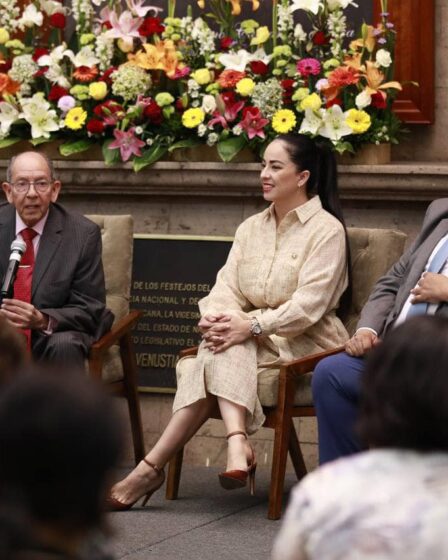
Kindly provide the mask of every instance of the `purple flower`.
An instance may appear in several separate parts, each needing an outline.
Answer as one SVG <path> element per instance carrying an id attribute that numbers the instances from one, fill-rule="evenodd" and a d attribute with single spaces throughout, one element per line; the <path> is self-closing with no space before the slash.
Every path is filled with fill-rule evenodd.
<path id="1" fill-rule="evenodd" d="M 389 17 L 390 13 L 388 12 L 381 12 L 380 15 L 380 17 L 384 17 L 385 18 Z"/>
<path id="2" fill-rule="evenodd" d="M 109 149 L 120 149 L 120 153 L 122 161 L 125 162 L 129 160 L 132 155 L 140 156 L 142 155 L 140 150 L 146 143 L 134 136 L 135 128 L 134 126 L 127 131 L 121 131 L 117 129 L 114 130 L 114 135 L 116 139 L 109 145 Z"/>
<path id="3" fill-rule="evenodd" d="M 66 113 L 76 105 L 76 101 L 73 97 L 69 95 L 65 95 L 60 98 L 58 102 L 58 108 L 64 113 Z"/>
<path id="4" fill-rule="evenodd" d="M 378 41 L 379 44 L 383 44 L 387 43 L 387 40 L 384 38 L 379 38 Z"/>
<path id="5" fill-rule="evenodd" d="M 388 22 L 387 24 L 386 22 L 386 27 L 390 29 L 394 28 L 394 24 L 390 22 Z"/>

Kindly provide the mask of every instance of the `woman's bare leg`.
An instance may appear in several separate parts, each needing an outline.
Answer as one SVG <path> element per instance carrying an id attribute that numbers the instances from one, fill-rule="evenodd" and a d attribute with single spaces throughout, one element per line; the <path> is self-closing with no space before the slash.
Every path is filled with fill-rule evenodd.
<path id="1" fill-rule="evenodd" d="M 237 431 L 246 432 L 245 419 L 246 421 L 246 408 L 243 406 L 225 399 L 221 397 L 217 397 L 218 404 L 222 418 L 224 422 L 227 434 Z M 248 452 L 248 446 L 246 438 L 242 435 L 235 435 L 228 439 L 227 471 L 232 470 L 246 470 L 251 457 L 251 452 Z"/>
<path id="2" fill-rule="evenodd" d="M 151 463 L 161 468 L 185 445 L 210 416 L 213 409 L 216 405 L 216 397 L 208 394 L 206 398 L 195 402 L 188 406 L 178 410 L 172 416 L 167 426 L 154 446 L 145 458 Z M 141 461 L 126 478 L 114 485 L 112 492 L 113 497 L 126 504 L 133 502 L 148 491 L 151 481 L 159 479 L 157 472 L 149 467 L 145 462 Z"/>

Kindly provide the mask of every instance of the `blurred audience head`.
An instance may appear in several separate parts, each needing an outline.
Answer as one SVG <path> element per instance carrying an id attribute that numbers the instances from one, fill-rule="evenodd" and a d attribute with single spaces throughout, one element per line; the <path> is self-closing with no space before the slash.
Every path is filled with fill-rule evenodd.
<path id="1" fill-rule="evenodd" d="M 25 339 L 17 330 L 8 323 L 4 317 L 0 316 L 0 386 L 6 381 L 10 379 L 23 365 L 27 359 L 27 353 Z"/>
<path id="2" fill-rule="evenodd" d="M 371 447 L 399 448 L 410 449 L 423 452 L 448 451 L 448 318 L 437 316 L 423 316 L 410 319 L 390 332 L 382 343 L 369 353 L 362 391 L 359 431 L 365 443 Z"/>
<path id="3" fill-rule="evenodd" d="M 64 371 L 46 372 L 33 369 L 6 384 L 0 395 L 0 508 L 3 512 L 2 519 L 11 519 L 12 511 L 19 525 L 31 525 L 31 533 L 25 536 L 39 541 L 39 534 L 45 533 L 80 536 L 100 526 L 103 519 L 105 499 L 112 469 L 117 463 L 121 447 L 122 436 L 121 427 L 112 399 L 104 393 L 101 387 L 82 376 L 70 374 Z"/>

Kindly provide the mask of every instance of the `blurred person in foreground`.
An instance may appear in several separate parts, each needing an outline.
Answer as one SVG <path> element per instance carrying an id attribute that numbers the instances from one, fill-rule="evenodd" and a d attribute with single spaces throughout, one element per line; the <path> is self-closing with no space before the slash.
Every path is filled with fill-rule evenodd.
<path id="1" fill-rule="evenodd" d="M 57 373 L 31 370 L 5 385 L 0 396 L 0 559 L 5 560 L 108 560 L 112 558 L 104 543 L 104 504 L 112 469 L 117 463 L 121 445 L 121 429 L 112 399 L 103 393 L 100 387 L 80 376 L 67 376 Z"/>
<path id="2" fill-rule="evenodd" d="M 361 405 L 358 429 L 360 437 L 370 450 L 326 464 L 306 477 L 295 489 L 282 526 L 274 547 L 273 558 L 278 560 L 413 560 L 448 558 L 448 318 L 422 316 L 410 319 L 389 333 L 382 344 L 374 348 L 369 355 L 361 393 Z"/>

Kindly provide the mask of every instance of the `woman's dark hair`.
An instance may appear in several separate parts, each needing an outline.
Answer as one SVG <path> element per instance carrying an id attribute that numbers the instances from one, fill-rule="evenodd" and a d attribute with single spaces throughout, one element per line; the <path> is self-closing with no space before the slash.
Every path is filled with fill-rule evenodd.
<path id="1" fill-rule="evenodd" d="M 117 464 L 122 442 L 121 425 L 112 398 L 104 393 L 102 387 L 80 375 L 70 374 L 65 371 L 46 372 L 33 369 L 23 373 L 16 379 L 5 385 L 0 396 L 0 518 L 9 519 L 8 513 L 14 512 L 17 519 L 25 520 L 75 533 L 82 532 L 100 526 L 103 517 L 106 486 L 111 470 Z"/>
<path id="2" fill-rule="evenodd" d="M 382 343 L 372 350 L 368 357 L 361 395 L 361 406 L 358 432 L 365 443 L 372 447 L 403 448 L 424 452 L 437 451 L 448 451 L 448 319 L 438 316 L 423 316 L 410 319 L 390 332 Z"/>
<path id="3" fill-rule="evenodd" d="M 351 299 L 351 260 L 347 232 L 338 193 L 337 165 L 334 153 L 325 143 L 319 144 L 309 136 L 289 133 L 280 135 L 275 138 L 284 142 L 291 161 L 295 164 L 298 170 L 308 170 L 310 174 L 306 186 L 307 196 L 319 195 L 323 208 L 339 220 L 344 228 L 346 239 L 348 274 L 349 281 L 348 286 L 341 299 L 339 314 L 343 317 L 348 313 Z"/>

